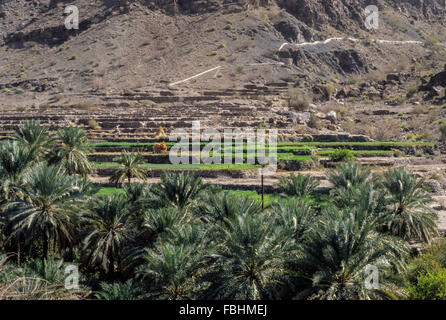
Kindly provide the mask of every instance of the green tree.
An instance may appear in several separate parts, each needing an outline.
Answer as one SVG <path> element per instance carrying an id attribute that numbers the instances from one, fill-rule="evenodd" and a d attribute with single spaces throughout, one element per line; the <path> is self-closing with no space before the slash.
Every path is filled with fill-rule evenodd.
<path id="1" fill-rule="evenodd" d="M 294 239 L 299 243 L 307 231 L 308 232 L 316 221 L 316 214 L 309 204 L 300 199 L 293 198 L 280 201 L 277 203 L 272 204 L 270 211 L 273 217 L 275 217 L 275 222 L 277 229 L 283 231 L 287 237 Z"/>
<path id="2" fill-rule="evenodd" d="M 16 141 L 6 141 L 0 143 L 0 204 L 4 203 L 8 200 L 10 200 L 17 191 L 14 187 L 22 184 L 23 173 L 30 167 L 35 160 L 35 153 L 27 148 L 22 144 Z"/>
<path id="3" fill-rule="evenodd" d="M 287 178 L 281 177 L 279 187 L 282 192 L 289 196 L 301 197 L 305 197 L 312 196 L 319 185 L 319 180 L 318 180 L 310 175 L 304 175 L 298 174 L 296 177 L 293 173 Z"/>
<path id="4" fill-rule="evenodd" d="M 116 184 L 122 183 L 126 180 L 130 185 L 132 178 L 143 179 L 147 179 L 147 170 L 140 166 L 145 163 L 144 158 L 139 154 L 135 153 L 131 153 L 124 151 L 119 158 L 115 159 L 116 162 L 120 164 L 121 167 L 114 173 L 110 179 L 110 182 Z"/>
<path id="5" fill-rule="evenodd" d="M 240 215 L 253 215 L 258 214 L 263 210 L 260 202 L 252 198 L 231 195 L 225 192 L 221 191 L 219 192 L 210 192 L 205 194 L 197 205 L 193 210 L 193 213 L 200 218 L 207 222 L 214 223 L 220 222 L 224 223 L 237 217 Z"/>
<path id="6" fill-rule="evenodd" d="M 389 220 L 387 224 L 387 228 L 393 235 L 398 236 L 406 240 L 420 240 L 425 242 L 429 242 L 438 234 L 436 222 L 438 218 L 436 213 L 428 206 L 433 200 L 426 191 L 422 188 L 423 180 L 418 179 L 403 168 L 398 168 L 387 171 L 384 176 L 382 183 L 388 194 L 388 202 L 391 207 L 389 214 Z"/>
<path id="7" fill-rule="evenodd" d="M 161 178 L 161 183 L 153 191 L 161 200 L 172 205 L 177 207 L 181 210 L 186 209 L 192 205 L 194 201 L 198 200 L 201 193 L 206 187 L 201 178 L 193 173 L 187 172 L 175 173 L 177 172 L 166 172 Z"/>
<path id="8" fill-rule="evenodd" d="M 305 241 L 298 248 L 296 256 L 291 260 L 292 269 L 296 272 L 296 284 L 300 289 L 296 298 L 326 299 L 331 300 L 369 299 L 385 296 L 384 292 L 386 287 L 383 275 L 394 262 L 399 269 L 404 268 L 404 262 L 408 252 L 406 244 L 401 240 L 376 231 L 376 218 L 368 213 L 354 208 L 340 211 L 334 207 L 326 210 L 320 222 L 307 233 Z M 369 289 L 366 285 L 366 269 L 368 265 L 375 266 L 379 272 L 380 290 Z"/>
<path id="9" fill-rule="evenodd" d="M 353 162 L 342 164 L 336 167 L 336 170 L 331 170 L 328 175 L 328 180 L 333 184 L 335 188 L 343 187 L 344 188 L 348 188 L 359 185 L 365 183 L 369 179 L 370 175 L 370 170 L 362 167 L 359 163 Z"/>
<path id="10" fill-rule="evenodd" d="M 242 215 L 230 220 L 219 228 L 222 234 L 221 238 L 216 245 L 216 249 L 210 255 L 213 262 L 211 266 L 206 268 L 203 277 L 211 282 L 210 286 L 205 295 L 214 299 L 246 299 L 250 300 L 269 299 L 276 297 L 285 271 L 285 264 L 287 253 L 290 253 L 289 246 L 289 239 L 277 231 L 277 227 L 268 214 L 264 213 L 259 215 Z"/>
<path id="11" fill-rule="evenodd" d="M 76 178 L 66 175 L 62 168 L 54 166 L 48 166 L 40 164 L 24 173 L 23 178 L 23 186 L 19 188 L 24 200 L 20 200 L 14 201 L 8 204 L 8 223 L 11 227 L 13 231 L 12 236 L 16 234 L 23 235 L 27 243 L 42 241 L 43 253 L 42 258 L 47 260 L 50 256 L 50 249 L 53 247 L 61 250 L 67 246 L 71 247 L 73 240 L 73 222 L 77 206 L 81 201 L 86 190 L 85 183 Z"/>
<path id="12" fill-rule="evenodd" d="M 195 279 L 199 273 L 203 252 L 199 251 L 195 246 L 186 244 L 174 245 L 170 243 L 157 244 L 154 249 L 146 249 L 145 263 L 138 273 L 138 277 L 146 284 L 149 298 L 174 300 L 193 299 L 196 291 L 199 291 L 200 287 L 196 282 Z"/>
<path id="13" fill-rule="evenodd" d="M 137 300 L 139 295 L 138 290 L 134 288 L 133 281 L 129 279 L 126 283 L 116 282 L 111 283 L 103 282 L 100 283 L 100 290 L 95 293 L 95 297 L 102 300 L 117 300 L 122 301 L 133 300 Z"/>
<path id="14" fill-rule="evenodd" d="M 99 196 L 94 198 L 88 203 L 86 212 L 82 216 L 83 226 L 87 230 L 83 241 L 83 249 L 87 254 L 89 262 L 91 266 L 99 266 L 105 273 L 108 277 L 113 278 L 121 263 L 122 255 L 122 251 L 127 242 L 131 240 L 132 222 L 126 198 L 120 194 L 116 194 L 111 196 Z"/>
<path id="15" fill-rule="evenodd" d="M 386 208 L 385 191 L 368 181 L 367 182 L 347 188 L 343 187 L 338 187 L 330 192 L 331 202 L 337 207 L 341 209 L 346 208 L 359 207 L 363 210 L 380 215 L 385 212 Z"/>
<path id="16" fill-rule="evenodd" d="M 66 127 L 61 129 L 57 132 L 57 136 L 60 142 L 54 147 L 51 163 L 58 163 L 65 168 L 66 172 L 70 175 L 78 174 L 85 177 L 92 172 L 92 167 L 88 159 L 87 154 L 91 149 L 89 145 L 85 130 L 81 128 L 73 127 Z"/>
<path id="17" fill-rule="evenodd" d="M 13 138 L 34 152 L 37 160 L 43 160 L 47 156 L 54 145 L 54 139 L 49 133 L 49 127 L 45 126 L 42 126 L 38 120 L 29 120 L 21 124 L 15 129 L 15 133 Z"/>
<path id="18" fill-rule="evenodd" d="M 181 211 L 176 208 L 168 207 L 157 209 L 150 209 L 144 214 L 143 219 L 143 226 L 149 230 L 152 241 L 155 241 L 160 234 L 167 231 L 172 228 L 177 224 L 184 222 L 187 218 L 185 214 Z"/>

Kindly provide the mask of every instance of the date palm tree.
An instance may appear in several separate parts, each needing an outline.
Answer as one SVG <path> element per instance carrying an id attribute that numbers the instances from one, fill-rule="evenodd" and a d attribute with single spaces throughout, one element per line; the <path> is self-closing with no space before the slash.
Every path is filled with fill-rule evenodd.
<path id="1" fill-rule="evenodd" d="M 291 242 L 288 237 L 283 237 L 281 232 L 277 232 L 277 227 L 267 213 L 262 213 L 258 215 L 241 215 L 221 226 L 219 230 L 222 234 L 221 239 L 209 256 L 213 262 L 205 271 L 203 278 L 212 283 L 205 295 L 213 299 L 245 299 L 249 300 L 268 299 L 277 297 L 282 278 L 286 269 L 286 256 L 292 252 L 289 247 Z"/>
<path id="2" fill-rule="evenodd" d="M 166 172 L 161 178 L 161 183 L 153 191 L 161 200 L 172 205 L 177 207 L 181 210 L 186 209 L 189 207 L 198 199 L 202 192 L 206 187 L 200 177 L 190 172 L 182 172 L 178 173 L 174 172 Z"/>
<path id="3" fill-rule="evenodd" d="M 282 193 L 286 194 L 287 196 L 298 197 L 307 197 L 312 195 L 319 185 L 319 181 L 315 178 L 309 175 L 304 175 L 298 174 L 297 176 L 292 174 L 287 178 L 284 177 L 280 179 L 279 187 Z"/>
<path id="4" fill-rule="evenodd" d="M 152 242 L 162 233 L 167 231 L 172 228 L 177 224 L 179 224 L 185 221 L 186 217 L 184 213 L 176 208 L 170 207 L 165 207 L 158 209 L 150 209 L 144 214 L 143 219 L 143 227 L 148 229 Z"/>
<path id="5" fill-rule="evenodd" d="M 126 151 L 123 151 L 119 158 L 115 159 L 116 162 L 120 164 L 121 167 L 114 173 L 110 179 L 110 182 L 116 184 L 122 183 L 126 180 L 130 185 L 132 178 L 143 179 L 143 180 L 147 178 L 147 170 L 142 167 L 145 162 L 145 160 L 140 154 Z"/>
<path id="6" fill-rule="evenodd" d="M 64 127 L 57 132 L 57 135 L 59 142 L 54 148 L 51 163 L 59 163 L 66 171 L 70 175 L 78 174 L 85 177 L 92 172 L 92 167 L 88 159 L 87 154 L 91 149 L 89 145 L 85 130 L 81 128 L 73 127 Z"/>
<path id="7" fill-rule="evenodd" d="M 349 163 L 342 164 L 336 167 L 336 170 L 331 170 L 328 175 L 328 180 L 333 184 L 335 188 L 343 187 L 344 188 L 348 188 L 362 184 L 366 182 L 369 178 L 371 173 L 368 168 L 363 168 L 359 163 L 355 162 L 347 162 Z"/>
<path id="8" fill-rule="evenodd" d="M 254 199 L 251 199 L 247 197 L 242 197 L 231 195 L 223 191 L 215 192 L 216 193 L 211 192 L 204 194 L 201 200 L 196 207 L 193 208 L 193 213 L 198 217 L 207 222 L 214 223 L 220 222 L 224 223 L 241 215 L 253 215 L 258 214 L 263 210 L 260 202 Z"/>
<path id="9" fill-rule="evenodd" d="M 284 232 L 286 236 L 296 240 L 299 243 L 306 232 L 308 232 L 316 220 L 316 214 L 309 204 L 302 200 L 295 198 L 285 199 L 271 205 L 270 212 L 275 219 L 275 223 L 278 229 Z"/>
<path id="10" fill-rule="evenodd" d="M 35 153 L 27 148 L 22 144 L 16 141 L 6 141 L 0 143 L 0 204 L 1 204 L 10 199 L 16 190 L 12 187 L 15 185 L 20 185 L 24 171 L 35 161 Z"/>
<path id="11" fill-rule="evenodd" d="M 121 259 L 122 251 L 126 243 L 131 237 L 131 217 L 127 206 L 128 204 L 126 199 L 121 193 L 109 196 L 99 196 L 92 199 L 87 206 L 87 209 L 82 216 L 83 225 L 86 230 L 86 234 L 83 243 L 83 249 L 87 254 L 89 262 L 91 266 L 99 266 L 106 274 L 112 278 L 120 265 Z"/>
<path id="12" fill-rule="evenodd" d="M 330 195 L 332 204 L 333 204 L 340 209 L 358 207 L 368 212 L 378 215 L 383 216 L 386 211 L 386 195 L 385 190 L 372 182 L 366 181 L 364 183 L 347 188 L 343 187 L 339 187 L 331 191 Z"/>
<path id="13" fill-rule="evenodd" d="M 402 269 L 409 251 L 404 241 L 376 231 L 376 218 L 368 213 L 354 208 L 341 211 L 335 208 L 331 208 L 325 212 L 321 221 L 307 233 L 305 241 L 298 248 L 296 256 L 291 259 L 292 270 L 296 271 L 297 279 L 296 283 L 299 288 L 296 298 L 305 298 L 329 300 L 368 299 L 379 297 L 385 297 L 386 285 L 383 281 L 385 272 L 395 263 L 395 267 Z M 371 266 L 379 271 L 380 290 L 367 286 L 367 276 L 366 272 Z"/>
<path id="14" fill-rule="evenodd" d="M 48 166 L 40 164 L 26 171 L 23 175 L 23 186 L 19 187 L 20 191 L 23 195 L 23 200 L 14 201 L 8 204 L 8 223 L 11 227 L 13 231 L 12 236 L 16 234 L 23 235 L 27 243 L 42 241 L 43 253 L 42 258 L 47 260 L 50 256 L 50 249 L 54 247 L 60 250 L 67 246 L 71 246 L 73 239 L 73 233 L 75 214 L 77 205 L 81 203 L 86 186 L 84 182 L 76 178 L 66 175 L 63 169 L 57 166 Z"/>
<path id="15" fill-rule="evenodd" d="M 145 259 L 145 263 L 138 272 L 137 278 L 141 279 L 147 288 L 147 297 L 152 299 L 175 300 L 192 299 L 196 296 L 196 292 L 201 290 L 199 283 L 195 281 L 200 274 L 203 252 L 199 250 L 193 245 L 182 244 L 176 245 L 169 243 L 163 243 L 155 246 L 155 249 L 146 249 Z"/>
<path id="16" fill-rule="evenodd" d="M 436 222 L 438 218 L 437 214 L 428 206 L 433 201 L 429 194 L 422 188 L 423 180 L 418 179 L 403 168 L 398 168 L 386 171 L 382 184 L 389 194 L 388 203 L 391 207 L 387 228 L 390 233 L 406 240 L 420 240 L 425 242 L 429 242 L 438 234 Z"/>
<path id="17" fill-rule="evenodd" d="M 132 280 L 128 280 L 128 281 L 124 283 L 118 282 L 109 283 L 105 282 L 101 282 L 100 285 L 101 289 L 95 293 L 96 298 L 103 300 L 117 300 L 121 301 L 134 300 L 138 300 L 139 290 L 134 285 Z"/>
<path id="18" fill-rule="evenodd" d="M 13 139 L 18 141 L 29 149 L 34 151 L 37 159 L 40 160 L 44 159 L 47 156 L 54 145 L 54 139 L 49 133 L 49 127 L 45 126 L 42 126 L 38 120 L 29 120 L 21 124 L 15 129 L 15 133 Z"/>

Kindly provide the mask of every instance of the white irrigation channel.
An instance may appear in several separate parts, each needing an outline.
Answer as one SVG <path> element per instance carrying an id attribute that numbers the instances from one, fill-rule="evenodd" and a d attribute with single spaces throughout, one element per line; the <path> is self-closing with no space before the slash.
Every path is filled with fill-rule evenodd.
<path id="1" fill-rule="evenodd" d="M 283 43 L 280 47 L 278 51 L 280 52 L 285 46 L 289 45 L 295 47 L 314 46 L 323 44 L 327 44 L 333 41 L 343 41 L 347 40 L 353 42 L 358 42 L 362 40 L 366 40 L 368 39 L 346 38 L 340 37 L 336 37 L 334 38 L 330 38 L 323 41 L 307 42 L 300 43 L 296 44 L 288 43 Z M 402 45 L 407 44 L 422 45 L 423 43 L 422 41 L 404 40 L 406 41 L 388 40 L 373 39 L 369 41 L 380 44 L 387 44 Z"/>
<path id="2" fill-rule="evenodd" d="M 364 39 L 337 37 L 333 37 L 335 38 L 330 38 L 323 41 L 306 42 L 294 44 L 292 43 L 283 43 L 278 50 L 279 53 L 284 47 L 289 46 L 298 47 L 313 46 L 327 44 L 334 41 L 343 41 L 347 40 L 353 42 L 358 42 L 368 39 Z M 374 39 L 370 42 L 381 44 L 406 45 L 404 44 L 421 45 L 424 43 L 422 41 L 418 41 L 408 40 L 404 41 L 390 40 L 386 40 Z M 190 77 L 186 79 L 169 84 L 169 86 L 174 86 L 197 78 L 215 70 L 223 69 L 223 66 L 217 66 L 217 67 L 207 70 L 196 75 Z M 256 63 L 243 65 L 246 66 L 255 66 L 278 65 L 284 65 L 284 62 L 278 62 L 274 63 Z M 445 46 L 445 43 L 440 45 Z M 217 73 L 215 76 L 217 76 L 218 72 Z"/>
<path id="3" fill-rule="evenodd" d="M 204 75 L 208 73 L 216 70 L 224 69 L 224 67 L 222 66 L 218 66 L 211 69 L 205 71 L 193 76 L 189 77 L 186 79 L 172 83 L 171 83 L 167 86 L 173 86 L 192 80 Z M 284 65 L 284 63 L 282 62 L 278 62 L 274 63 L 256 63 L 243 65 L 246 66 L 257 66 L 276 65 Z M 217 70 L 217 73 L 215 76 L 217 76 L 218 72 Z"/>

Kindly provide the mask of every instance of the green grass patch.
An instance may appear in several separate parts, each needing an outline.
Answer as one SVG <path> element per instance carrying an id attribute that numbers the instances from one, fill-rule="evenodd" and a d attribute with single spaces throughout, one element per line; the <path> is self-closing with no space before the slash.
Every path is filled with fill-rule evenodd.
<path id="1" fill-rule="evenodd" d="M 375 141 L 373 142 L 277 142 L 278 146 L 289 146 L 293 145 L 300 146 L 429 146 L 433 147 L 435 143 L 423 142 L 381 142 Z"/>
<path id="2" fill-rule="evenodd" d="M 312 161 L 312 156 L 308 155 L 296 155 L 292 153 L 285 153 L 281 154 L 278 154 L 277 156 L 278 160 L 287 161 L 292 161 L 303 162 Z"/>
<path id="3" fill-rule="evenodd" d="M 389 150 L 350 150 L 355 156 L 368 155 L 378 155 L 376 156 L 383 155 L 393 155 L 395 151 Z M 328 156 L 332 155 L 335 151 L 335 149 L 325 149 L 317 152 L 318 157 L 319 156 Z"/>
<path id="4" fill-rule="evenodd" d="M 235 196 L 241 196 L 251 198 L 256 200 L 261 201 L 261 194 L 259 194 L 255 191 L 243 190 L 228 190 L 224 192 L 226 192 L 230 195 Z M 265 207 L 267 207 L 271 205 L 271 204 L 279 201 L 279 197 L 278 195 L 270 194 L 265 194 Z"/>
<path id="5" fill-rule="evenodd" d="M 201 164 L 181 164 L 177 165 L 169 164 L 154 164 L 149 163 L 141 166 L 147 169 L 162 170 L 208 170 L 212 171 L 221 170 L 233 170 L 237 171 L 242 170 L 251 170 L 260 168 L 260 165 L 244 164 L 213 164 L 209 165 Z M 101 169 L 109 169 L 118 168 L 121 166 L 117 163 L 111 162 L 93 162 L 94 168 Z"/>
<path id="6" fill-rule="evenodd" d="M 120 188 L 109 188 L 105 187 L 100 189 L 99 190 L 96 194 L 97 195 L 106 195 L 121 194 L 125 194 L 125 193 L 124 189 Z"/>
<path id="7" fill-rule="evenodd" d="M 225 192 L 233 196 L 241 196 L 251 198 L 256 200 L 261 201 L 261 195 L 256 192 L 257 191 L 235 190 L 226 190 Z M 100 188 L 96 195 L 106 195 L 121 194 L 125 194 L 125 193 L 124 189 L 120 188 L 102 187 L 104 188 Z M 269 206 L 272 203 L 278 202 L 279 200 L 279 196 L 274 194 L 265 194 L 265 206 Z"/>

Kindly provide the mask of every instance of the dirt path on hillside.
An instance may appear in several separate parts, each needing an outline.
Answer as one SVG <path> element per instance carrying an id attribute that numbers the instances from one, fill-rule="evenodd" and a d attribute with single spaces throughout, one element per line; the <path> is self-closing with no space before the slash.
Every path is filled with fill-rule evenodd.
<path id="1" fill-rule="evenodd" d="M 278 50 L 279 52 L 288 45 L 295 47 L 316 46 L 321 45 L 325 45 L 335 41 L 344 41 L 359 42 L 363 40 L 365 41 L 369 41 L 380 44 L 403 45 L 407 44 L 418 45 L 422 45 L 425 43 L 421 41 L 407 40 L 399 41 L 395 40 L 373 39 L 361 39 L 355 38 L 333 37 L 335 38 L 330 38 L 323 41 L 306 42 L 300 43 L 288 43 L 286 42 L 282 44 Z M 445 46 L 446 44 L 441 43 L 440 45 Z"/>

